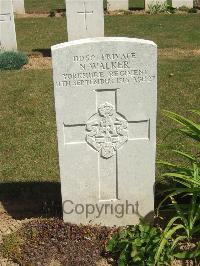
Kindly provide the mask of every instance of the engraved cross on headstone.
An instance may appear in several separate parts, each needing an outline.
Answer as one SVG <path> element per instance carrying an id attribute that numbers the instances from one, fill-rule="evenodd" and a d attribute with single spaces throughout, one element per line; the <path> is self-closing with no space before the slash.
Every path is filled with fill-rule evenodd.
<path id="1" fill-rule="evenodd" d="M 87 15 L 92 15 L 93 13 L 93 11 L 87 11 L 86 4 L 87 3 L 83 2 L 83 11 L 79 11 L 76 13 L 83 15 L 84 15 L 84 24 L 87 31 Z"/>
<path id="2" fill-rule="evenodd" d="M 119 149 L 126 145 L 131 141 L 142 139 L 149 139 L 149 119 L 141 120 L 137 121 L 133 120 L 127 120 L 126 117 L 118 112 L 117 95 L 117 89 L 99 89 L 95 90 L 96 96 L 96 113 L 91 115 L 91 117 L 83 124 L 64 124 L 65 137 L 64 141 L 65 145 L 78 145 L 87 144 L 93 149 L 98 152 L 98 167 L 99 189 L 99 200 L 102 201 L 115 200 L 119 199 L 118 182 L 118 161 L 119 157 L 118 153 Z"/>

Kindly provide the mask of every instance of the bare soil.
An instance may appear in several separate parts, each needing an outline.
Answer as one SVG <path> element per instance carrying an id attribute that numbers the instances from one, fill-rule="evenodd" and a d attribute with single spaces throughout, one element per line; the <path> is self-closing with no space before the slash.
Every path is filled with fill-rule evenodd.
<path id="1" fill-rule="evenodd" d="M 12 266 L 17 265 L 51 265 L 58 266 L 56 265 L 75 266 L 79 265 L 90 266 L 106 266 L 110 265 L 105 258 L 102 257 L 102 253 L 104 249 L 106 241 L 107 241 L 111 232 L 117 229 L 100 226 L 81 226 L 65 223 L 59 219 L 34 219 L 26 223 L 22 223 L 21 226 L 16 234 L 23 240 L 19 245 L 20 252 L 15 255 L 15 251 L 11 252 L 11 257 L 18 263 L 16 264 L 2 258 L 1 265 L 8 265 Z M 14 229 L 9 232 L 15 232 L 17 227 L 15 223 L 18 225 L 18 221 L 9 220 L 9 224 L 14 225 Z"/>
<path id="2" fill-rule="evenodd" d="M 38 18 L 45 17 L 43 18 L 48 17 L 49 17 L 49 13 L 27 13 L 23 14 L 16 14 L 15 17 L 18 18 Z M 56 13 L 55 11 L 55 17 L 61 17 L 62 15 L 62 13 Z"/>
<path id="3" fill-rule="evenodd" d="M 162 58 L 174 59 L 190 57 L 196 56 L 199 57 L 200 55 L 200 49 L 196 49 L 190 50 L 186 49 L 172 48 L 169 48 L 165 49 L 158 49 L 158 55 Z"/>
<path id="4" fill-rule="evenodd" d="M 28 64 L 23 67 L 23 69 L 51 69 L 52 67 L 52 62 L 51 57 L 34 56 L 29 56 L 29 59 Z"/>
<path id="5" fill-rule="evenodd" d="M 2 237 L 16 232 L 25 239 L 24 243 L 20 248 L 22 251 L 22 258 L 21 262 L 17 263 L 5 258 L 0 253 L 0 266 L 38 265 L 53 266 L 75 266 L 79 265 L 90 266 L 117 266 L 116 262 L 111 258 L 105 258 L 103 252 L 106 242 L 110 236 L 117 228 L 98 227 L 100 226 L 93 227 L 89 225 L 87 226 L 79 226 L 71 224 L 64 224 L 61 219 L 44 219 L 34 218 L 17 220 L 10 216 L 4 207 L 0 202 L 0 244 L 2 244 Z M 175 261 L 171 266 L 199 266 L 200 264 L 195 264 L 190 261 L 187 262 Z M 21 210 L 26 209 L 26 207 L 20 206 Z M 21 216 L 25 217 L 26 213 Z M 29 233 L 33 231 L 33 235 Z M 32 214 L 35 218 L 35 213 Z"/>

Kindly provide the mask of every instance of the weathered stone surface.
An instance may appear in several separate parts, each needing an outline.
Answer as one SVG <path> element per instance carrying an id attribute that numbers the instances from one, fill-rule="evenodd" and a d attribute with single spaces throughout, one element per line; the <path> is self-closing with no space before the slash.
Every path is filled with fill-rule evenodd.
<path id="1" fill-rule="evenodd" d="M 13 7 L 14 13 L 19 14 L 25 14 L 24 0 L 12 0 L 13 2 Z"/>
<path id="2" fill-rule="evenodd" d="M 145 10 L 149 10 L 149 5 L 154 4 L 158 4 L 156 3 L 162 4 L 166 3 L 166 0 L 145 0 Z"/>
<path id="3" fill-rule="evenodd" d="M 120 38 L 93 38 L 56 45 L 52 47 L 54 84 L 60 171 L 64 217 L 65 221 L 85 224 L 90 222 L 108 225 L 124 225 L 137 223 L 140 215 L 146 216 L 154 211 L 154 196 L 153 192 L 155 168 L 156 132 L 157 53 L 157 48 L 153 42 L 138 39 Z"/>
<path id="4" fill-rule="evenodd" d="M 178 8 L 182 6 L 187 6 L 185 7 L 192 8 L 193 6 L 193 0 L 172 0 L 172 5 L 174 8 Z"/>
<path id="5" fill-rule="evenodd" d="M 97 37 L 103 37 L 104 35 L 104 19 L 103 4 L 103 0 L 66 0 L 66 9 L 67 25 L 68 37 L 68 41 L 76 40 L 84 38 Z"/>
<path id="6" fill-rule="evenodd" d="M 13 50 L 17 50 L 16 34 L 15 29 L 14 17 L 13 13 L 13 9 L 12 0 L 0 0 L 0 50 L 4 50 L 6 51 Z"/>
<path id="7" fill-rule="evenodd" d="M 129 8 L 129 1 L 127 0 L 108 0 L 107 3 L 107 8 L 109 11 L 122 10 L 128 10 Z"/>

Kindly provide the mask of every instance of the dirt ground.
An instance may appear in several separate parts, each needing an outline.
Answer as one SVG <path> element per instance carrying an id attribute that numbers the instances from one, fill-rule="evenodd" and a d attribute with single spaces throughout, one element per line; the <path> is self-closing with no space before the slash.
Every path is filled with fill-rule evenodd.
<path id="1" fill-rule="evenodd" d="M 51 69 L 52 67 L 52 62 L 51 57 L 34 56 L 29 56 L 29 59 L 28 64 L 23 67 L 23 69 Z"/>
<path id="2" fill-rule="evenodd" d="M 14 219 L 7 213 L 2 204 L 0 204 L 0 246 L 2 243 L 3 237 L 10 234 L 15 232 L 23 227 L 27 226 L 27 230 L 33 227 L 37 228 L 39 233 L 40 233 L 37 237 L 35 242 L 32 242 L 32 239 L 25 243 L 24 250 L 25 248 L 24 257 L 24 262 L 17 264 L 12 261 L 5 258 L 0 254 L 0 266 L 34 265 L 36 265 L 34 259 L 43 261 L 42 264 L 37 264 L 37 265 L 56 266 L 65 265 L 65 264 L 61 263 L 56 259 L 52 259 L 50 263 L 46 264 L 45 262 L 46 256 L 46 250 L 53 252 L 52 245 L 55 242 L 51 242 L 52 236 L 56 235 L 57 237 L 53 240 L 57 241 L 55 246 L 59 246 L 59 249 L 63 249 L 62 256 L 66 256 L 66 265 L 71 265 L 68 261 L 68 259 L 70 260 L 72 256 L 77 257 L 81 260 L 84 259 L 87 263 L 83 265 L 90 265 L 90 259 L 94 257 L 98 258 L 95 265 L 98 266 L 107 266 L 111 265 L 103 257 L 99 256 L 99 248 L 101 249 L 109 231 L 109 229 L 101 229 L 95 228 L 91 230 L 88 227 L 88 239 L 85 239 L 84 232 L 85 229 L 83 227 L 79 227 L 75 225 L 69 225 L 63 226 L 63 222 L 60 220 L 54 222 L 54 220 L 50 219 L 46 222 L 37 218 L 18 220 Z M 69 231 L 69 237 L 66 237 L 66 227 Z M 71 254 L 65 251 L 69 249 L 73 253 Z M 73 261 L 73 265 L 82 265 L 77 263 Z M 87 256 L 84 257 L 85 253 L 88 253 Z M 44 236 L 44 241 L 42 244 L 43 238 Z"/>
<path id="3" fill-rule="evenodd" d="M 7 212 L 1 203 L 0 204 L 0 245 L 2 242 L 2 237 L 11 233 L 15 232 L 21 228 L 23 226 L 28 223 L 33 223 L 34 226 L 34 224 L 36 220 L 36 218 L 25 219 L 19 220 L 12 218 Z M 96 263 L 96 266 L 109 266 L 113 265 L 113 262 L 111 258 L 108 262 L 105 258 L 101 257 Z M 3 258 L 1 254 L 0 255 L 0 266 L 17 266 L 20 264 L 17 264 L 7 259 Z M 173 261 L 175 262 L 171 265 L 174 266 L 199 266 L 200 264 L 196 265 L 191 262 L 185 262 L 183 263 L 179 261 Z M 49 263 L 51 264 L 43 264 L 46 266 L 61 266 L 64 264 L 61 264 L 58 260 L 54 259 Z"/>
<path id="4" fill-rule="evenodd" d="M 23 14 L 16 14 L 15 17 L 18 18 L 38 18 L 45 17 L 49 17 L 49 13 L 27 13 Z M 62 13 L 55 13 L 55 17 L 61 17 L 62 15 Z"/>

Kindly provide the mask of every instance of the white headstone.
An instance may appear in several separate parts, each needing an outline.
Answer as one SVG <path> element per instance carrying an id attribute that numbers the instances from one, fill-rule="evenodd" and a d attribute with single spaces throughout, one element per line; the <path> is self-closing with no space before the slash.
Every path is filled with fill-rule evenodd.
<path id="1" fill-rule="evenodd" d="M 174 8 L 178 8 L 182 6 L 185 6 L 189 8 L 193 8 L 193 0 L 172 0 L 172 5 Z"/>
<path id="2" fill-rule="evenodd" d="M 160 4 L 162 5 L 163 4 L 167 3 L 167 0 L 145 0 L 145 10 L 149 10 L 149 5 Z"/>
<path id="3" fill-rule="evenodd" d="M 11 0 L 13 1 L 13 5 L 14 13 L 19 14 L 25 14 L 24 0 Z"/>
<path id="4" fill-rule="evenodd" d="M 122 10 L 128 10 L 129 8 L 129 1 L 127 0 L 108 0 L 107 3 L 107 8 L 109 11 Z"/>
<path id="5" fill-rule="evenodd" d="M 156 132 L 157 55 L 157 48 L 154 42 L 139 39 L 119 38 L 94 38 L 60 44 L 52 47 L 53 68 L 54 86 L 60 171 L 64 218 L 66 222 L 86 224 L 90 222 L 98 224 L 111 225 L 124 225 L 138 223 L 140 215 L 145 216 L 154 211 L 154 195 L 153 191 L 155 171 Z"/>
<path id="6" fill-rule="evenodd" d="M 95 37 L 103 37 L 104 35 L 104 19 L 103 4 L 103 0 L 66 0 L 66 13 L 67 21 L 68 41 L 70 41 L 84 38 Z"/>
<path id="7" fill-rule="evenodd" d="M 16 37 L 15 27 L 13 11 L 12 0 L 0 0 L 0 50 L 3 50 L 7 51 L 12 50 L 17 50 L 17 46 Z"/>

